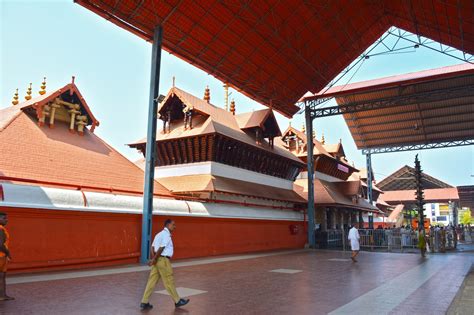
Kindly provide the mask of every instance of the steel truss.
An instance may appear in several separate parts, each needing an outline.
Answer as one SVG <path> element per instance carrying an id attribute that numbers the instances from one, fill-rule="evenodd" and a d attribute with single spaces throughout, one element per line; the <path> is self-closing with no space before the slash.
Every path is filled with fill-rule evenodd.
<path id="1" fill-rule="evenodd" d="M 469 63 L 474 64 L 474 55 L 459 50 L 428 38 L 411 33 L 398 28 L 392 27 L 385 33 L 387 34 L 401 40 L 414 44 L 412 47 L 415 48 L 423 47 L 431 50 L 436 51 L 453 58 Z M 396 50 L 396 45 L 392 46 L 392 50 Z M 389 49 L 391 47 L 386 47 Z"/>
<path id="2" fill-rule="evenodd" d="M 384 153 L 399 152 L 417 150 L 432 149 L 454 147 L 470 145 L 474 145 L 474 139 L 467 139 L 465 140 L 460 140 L 443 142 L 423 144 L 417 144 L 396 146 L 375 148 L 362 149 L 362 154 L 367 155 Z"/>
<path id="3" fill-rule="evenodd" d="M 469 86 L 464 86 L 462 87 L 425 92 L 403 95 L 381 99 L 376 99 L 367 101 L 355 102 L 345 104 L 331 107 L 317 108 L 325 99 L 307 100 L 306 104 L 310 109 L 312 119 L 330 116 L 340 115 L 348 113 L 353 113 L 385 108 L 415 104 L 419 104 L 428 103 L 434 101 L 446 100 L 454 98 L 474 96 L 474 90 Z"/>
<path id="4" fill-rule="evenodd" d="M 330 82 L 324 90 L 320 94 L 322 95 L 335 85 L 350 72 L 358 66 L 361 67 L 364 61 L 376 56 L 414 52 L 417 48 L 422 47 L 468 63 L 474 64 L 474 55 L 464 52 L 422 36 L 417 35 L 399 28 L 392 27 L 360 56 L 355 60 Z M 318 99 L 316 104 L 312 105 L 313 108 L 322 105 L 332 98 L 322 98 Z M 296 103 L 301 109 L 298 113 L 303 113 L 305 102 Z"/>

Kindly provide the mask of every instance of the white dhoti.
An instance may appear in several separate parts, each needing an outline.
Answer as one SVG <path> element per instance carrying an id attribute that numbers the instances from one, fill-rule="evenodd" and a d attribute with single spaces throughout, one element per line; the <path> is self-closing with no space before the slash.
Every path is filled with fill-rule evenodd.
<path id="1" fill-rule="evenodd" d="M 360 250 L 360 246 L 359 241 L 360 237 L 358 231 L 354 226 L 353 228 L 351 228 L 348 235 L 348 239 L 351 243 L 351 250 L 354 251 L 358 251 Z"/>
<path id="2" fill-rule="evenodd" d="M 351 250 L 354 251 L 359 251 L 360 249 L 360 247 L 359 240 L 355 239 L 353 239 L 349 242 L 351 242 Z"/>

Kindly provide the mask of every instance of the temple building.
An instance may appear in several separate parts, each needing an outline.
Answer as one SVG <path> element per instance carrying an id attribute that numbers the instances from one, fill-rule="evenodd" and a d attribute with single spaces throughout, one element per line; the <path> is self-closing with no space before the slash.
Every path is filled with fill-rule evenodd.
<path id="1" fill-rule="evenodd" d="M 367 193 L 364 189 L 364 182 L 356 175 L 360 171 L 347 161 L 342 143 L 332 144 L 326 144 L 324 134 L 319 142 L 313 135 L 314 173 L 315 215 L 317 227 L 324 231 L 327 230 L 347 228 L 351 225 L 356 224 L 364 227 L 364 217 L 367 226 L 368 220 L 368 214 L 379 213 L 379 209 L 367 201 Z M 306 163 L 308 141 L 305 132 L 298 130 L 290 125 L 275 144 L 283 147 Z M 307 199 L 307 169 L 305 163 L 305 167 L 295 180 L 295 190 Z M 374 191 L 376 199 L 378 192 Z"/>
<path id="2" fill-rule="evenodd" d="M 271 109 L 267 109 L 240 114 L 235 114 L 235 103 L 231 103 L 231 112 L 210 104 L 208 88 L 203 99 L 194 96 L 174 86 L 161 103 L 158 112 L 164 128 L 157 132 L 156 142 L 157 156 L 155 174 L 155 179 L 174 194 L 182 196 L 205 199 L 217 199 L 223 201 L 301 210 L 305 200 L 293 190 L 293 182 L 305 164 L 288 151 L 274 144 L 274 139 L 282 134 Z M 129 145 L 145 154 L 146 138 Z"/>
<path id="3" fill-rule="evenodd" d="M 24 102 L 20 101 L 17 91 L 10 106 L 0 110 L 0 211 L 7 212 L 10 218 L 11 249 L 14 259 L 9 267 L 14 272 L 24 272 L 79 268 L 139 262 L 144 172 L 94 133 L 100 124 L 73 81 L 58 89 L 47 93 L 44 81 L 38 96 L 33 97 L 30 85 Z M 175 219 L 180 227 L 175 236 L 176 258 L 185 258 L 304 247 L 306 239 L 304 223 L 306 206 L 304 198 L 293 189 L 293 181 L 304 166 L 301 160 L 283 148 L 274 145 L 274 139 L 281 135 L 272 110 L 266 110 L 236 115 L 236 103 L 231 103 L 230 112 L 210 104 L 209 90 L 205 101 L 173 87 L 160 105 L 160 117 L 164 125 L 157 135 L 157 169 L 154 187 L 153 234 L 159 231 L 165 218 Z M 144 152 L 143 140 L 130 145 Z"/>
<path id="4" fill-rule="evenodd" d="M 45 80 L 37 97 L 33 97 L 31 84 L 22 103 L 16 91 L 11 106 L 0 109 L 0 198 L 0 211 L 8 213 L 11 238 L 10 246 L 13 258 L 9 270 L 21 272 L 136 262 L 140 253 L 139 232 L 144 172 L 101 139 L 93 132 L 100 124 L 72 79 L 71 83 L 47 93 Z M 171 192 L 156 182 L 154 192 L 161 202 L 156 204 L 157 211 L 163 211 L 172 203 Z"/>
<path id="5" fill-rule="evenodd" d="M 294 180 L 305 164 L 288 151 L 274 144 L 274 139 L 282 134 L 271 108 L 247 113 L 237 114 L 235 101 L 231 102 L 229 112 L 210 103 L 210 90 L 206 88 L 203 98 L 199 98 L 173 86 L 159 105 L 158 114 L 163 126 L 156 133 L 157 158 L 154 179 L 174 195 L 186 199 L 214 205 L 213 211 L 216 218 L 232 218 L 236 225 L 235 234 L 227 239 L 221 238 L 222 243 L 229 241 L 225 254 L 235 252 L 236 238 L 244 230 L 249 232 L 248 239 L 240 241 L 246 244 L 248 250 L 285 248 L 292 244 L 303 247 L 305 241 L 304 222 L 306 200 L 293 189 Z M 128 145 L 138 150 L 145 156 L 146 138 Z M 135 162 L 144 169 L 144 159 Z M 248 231 L 251 226 L 261 231 Z M 248 247 L 252 243 L 259 245 Z M 213 225 L 218 224 L 218 219 Z"/>
<path id="6" fill-rule="evenodd" d="M 180 227 L 175 236 L 177 258 L 185 258 L 305 247 L 308 227 L 326 230 L 347 228 L 351 224 L 366 225 L 381 212 L 367 201 L 367 175 L 347 161 L 342 143 L 326 144 L 324 137 L 319 141 L 313 136 L 315 185 L 316 227 L 306 226 L 307 196 L 306 153 L 308 142 L 304 133 L 290 126 L 283 134 L 271 109 L 240 113 L 234 101 L 222 108 L 211 104 L 210 92 L 207 87 L 202 99 L 173 86 L 161 100 L 158 111 L 161 127 L 157 130 L 153 220 L 153 233 L 158 232 L 165 218 L 175 219 Z M 15 255 L 10 268 L 15 272 L 24 272 L 78 268 L 139 262 L 141 219 L 143 202 L 144 160 L 132 163 L 94 133 L 100 124 L 76 85 L 73 81 L 54 91 L 46 92 L 46 81 L 42 82 L 38 97 L 33 97 L 31 83 L 22 103 L 16 91 L 11 106 L 0 110 L 0 210 L 10 215 L 11 248 Z M 142 139 L 128 145 L 145 155 L 146 141 Z M 378 199 L 381 192 L 375 185 L 374 200 Z"/>
<path id="7" fill-rule="evenodd" d="M 389 220 L 395 223 L 407 225 L 413 223 L 412 221 L 416 219 L 416 208 L 415 191 L 416 187 L 415 176 L 415 168 L 406 165 L 401 168 L 378 183 L 378 185 L 384 192 L 383 198 L 387 203 L 397 207 Z M 457 188 L 427 174 L 423 171 L 421 180 L 424 191 L 424 196 L 425 200 L 424 211 L 425 218 L 428 218 L 432 224 L 440 224 L 445 225 L 458 222 L 457 214 L 459 206 L 459 196 Z"/>

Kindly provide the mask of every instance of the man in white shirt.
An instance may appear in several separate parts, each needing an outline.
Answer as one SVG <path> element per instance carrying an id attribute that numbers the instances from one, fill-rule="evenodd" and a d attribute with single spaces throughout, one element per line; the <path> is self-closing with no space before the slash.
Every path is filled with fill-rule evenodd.
<path id="1" fill-rule="evenodd" d="M 172 268 L 170 260 L 173 255 L 173 244 L 171 234 L 175 229 L 176 225 L 174 221 L 170 219 L 167 219 L 164 224 L 164 229 L 159 233 L 155 237 L 152 244 L 152 257 L 148 264 L 151 268 L 150 274 L 148 280 L 140 306 L 141 310 L 148 310 L 154 307 L 149 302 L 149 298 L 153 292 L 156 284 L 161 278 L 163 281 L 164 286 L 174 301 L 176 307 L 180 307 L 186 305 L 189 301 L 189 299 L 181 299 L 178 294 L 175 287 Z"/>
<path id="2" fill-rule="evenodd" d="M 351 243 L 351 247 L 352 253 L 351 258 L 353 262 L 357 262 L 357 260 L 355 259 L 359 252 L 360 248 L 359 240 L 360 238 L 359 233 L 356 227 L 354 225 L 350 230 L 348 235 L 348 239 Z"/>

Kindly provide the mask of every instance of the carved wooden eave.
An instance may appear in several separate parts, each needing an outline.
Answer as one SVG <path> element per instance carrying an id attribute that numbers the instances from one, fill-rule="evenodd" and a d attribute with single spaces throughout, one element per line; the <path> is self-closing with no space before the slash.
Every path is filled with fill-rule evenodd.
<path id="1" fill-rule="evenodd" d="M 91 126 L 89 131 L 94 132 L 95 127 L 99 126 L 99 122 L 92 113 L 87 103 L 75 84 L 72 82 L 59 89 L 34 98 L 18 105 L 22 111 L 29 112 L 34 112 L 40 126 L 47 125 L 52 129 L 56 120 L 64 121 L 70 124 L 70 129 L 74 131 L 77 125 L 77 131 L 81 134 L 86 126 Z M 64 111 L 68 112 L 69 119 L 64 118 Z"/>

